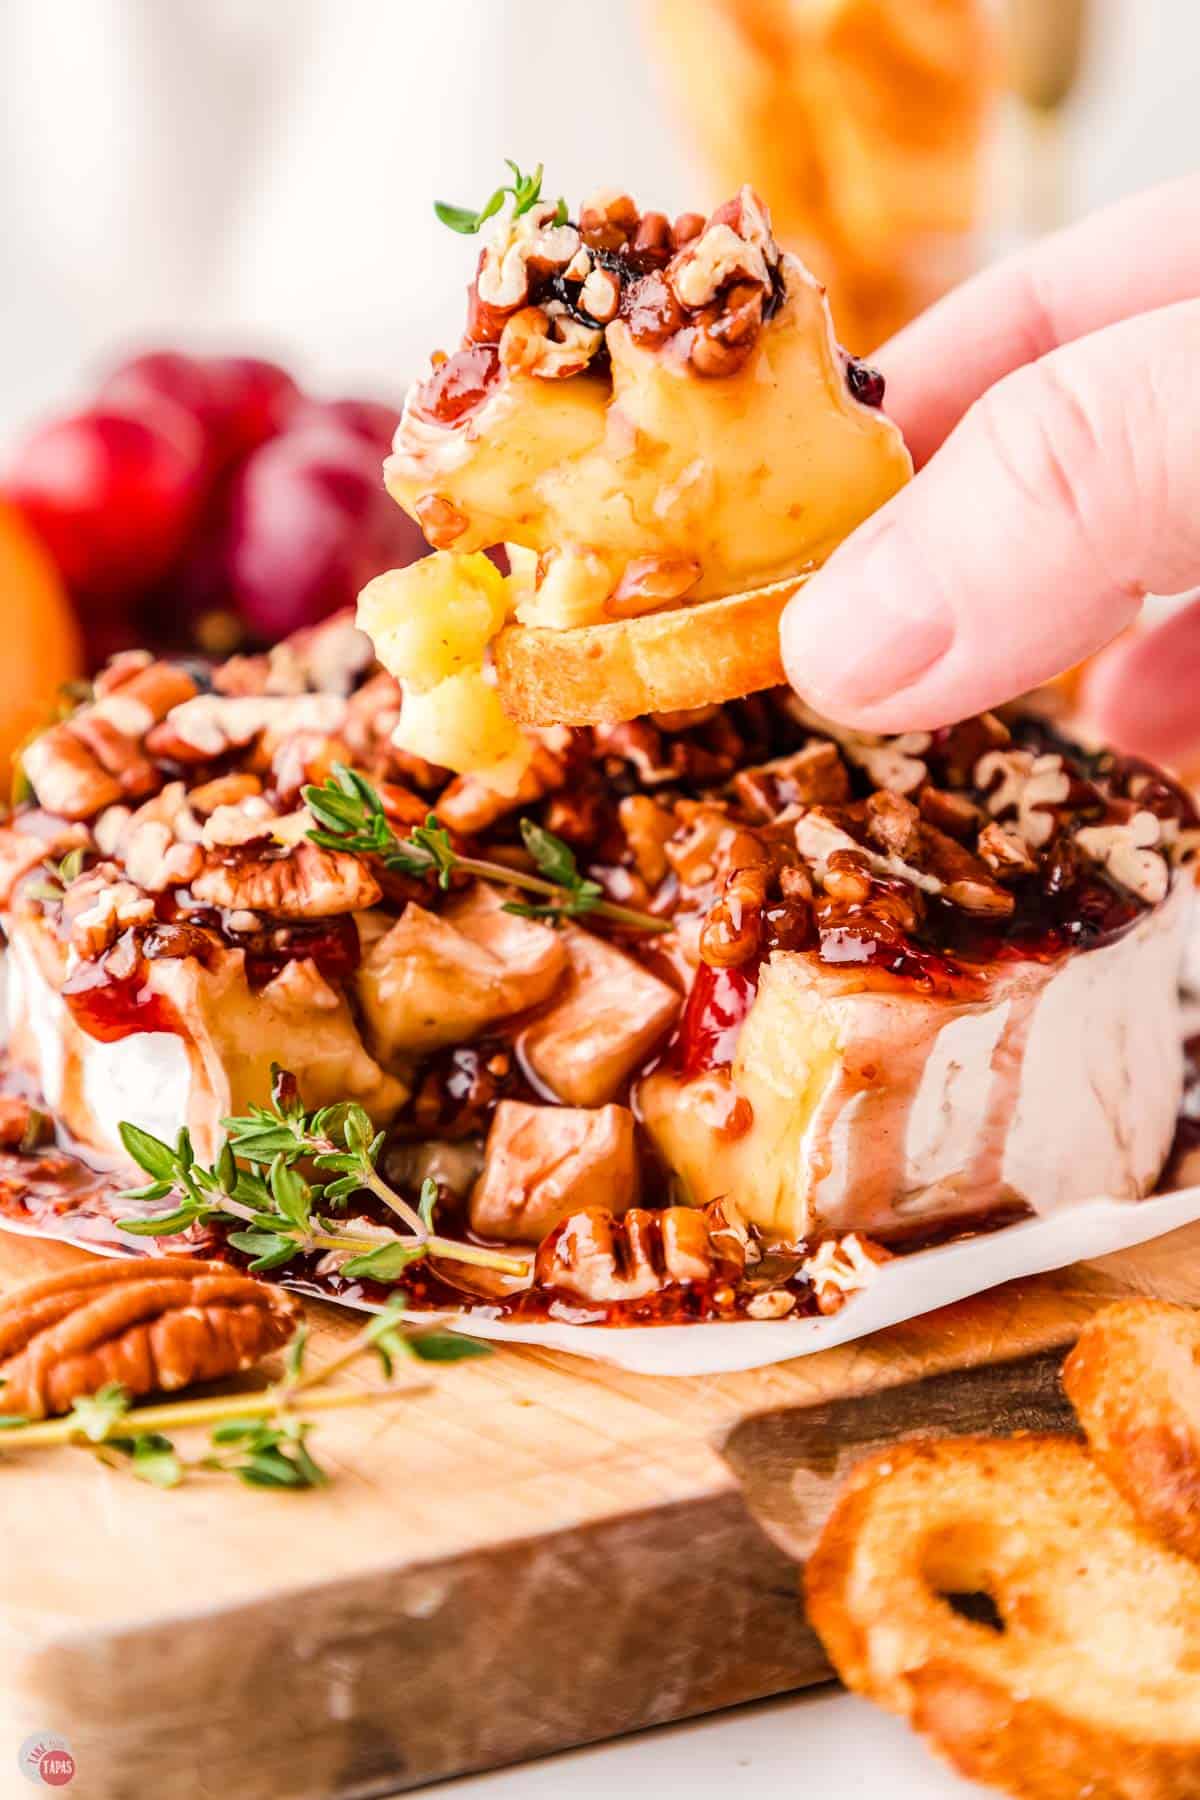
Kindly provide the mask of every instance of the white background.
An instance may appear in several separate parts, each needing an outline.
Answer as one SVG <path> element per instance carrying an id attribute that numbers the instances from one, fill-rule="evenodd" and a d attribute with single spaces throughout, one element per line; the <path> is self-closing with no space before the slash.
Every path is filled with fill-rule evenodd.
<path id="1" fill-rule="evenodd" d="M 432 222 L 430 196 L 477 203 L 495 181 L 500 155 L 548 163 L 548 184 L 573 196 L 610 182 L 669 212 L 711 199 L 656 98 L 631 0 L 44 0 L 0 0 L 0 431 L 78 392 L 87 372 L 125 345 L 155 340 L 275 351 L 324 388 L 397 394 L 423 354 L 454 330 L 471 256 Z M 831 1800 L 946 1800 L 976 1792 L 943 1771 L 901 1725 L 854 1700 L 828 1692 L 779 1701 L 443 1788 L 455 1800 L 581 1800 L 686 1793 L 694 1800 L 737 1793 L 830 1795 Z M 1200 10 L 1193 0 L 1097 0 L 1097 32 L 1070 125 L 1069 195 L 1076 212 L 1196 165 L 1200 89 Z"/>
<path id="2" fill-rule="evenodd" d="M 428 351 L 456 332 L 474 251 L 434 222 L 431 197 L 478 204 L 499 177 L 501 156 L 547 163 L 547 185 L 577 199 L 600 184 L 627 185 L 642 202 L 670 212 L 716 199 L 689 157 L 649 65 L 636 0 L 96 0 L 0 0 L 0 434 L 35 410 L 77 395 L 86 371 L 112 359 L 115 348 L 154 340 L 274 350 L 325 387 L 356 386 L 396 395 Z M 1072 120 L 1068 202 L 1077 212 L 1196 164 L 1200 94 L 1200 11 L 1193 0 L 1094 0 L 1098 24 Z"/>

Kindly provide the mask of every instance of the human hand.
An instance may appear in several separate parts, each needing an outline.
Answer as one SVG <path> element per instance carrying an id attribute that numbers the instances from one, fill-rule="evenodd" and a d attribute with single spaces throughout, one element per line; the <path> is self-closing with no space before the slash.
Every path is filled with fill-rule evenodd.
<path id="1" fill-rule="evenodd" d="M 1137 617 L 1147 592 L 1173 594 L 1200 583 L 1200 178 L 1189 177 L 1107 210 L 983 273 L 917 320 L 872 359 L 887 377 L 887 409 L 904 430 L 919 472 L 916 479 L 856 532 L 790 603 L 781 625 L 784 661 L 793 684 L 817 709 L 858 728 L 890 732 L 941 725 L 1012 698 L 1100 650 Z M 1200 601 L 1198 597 L 1157 628 L 1115 642 L 1090 669 L 1084 703 L 1090 719 L 1117 744 L 1179 763 L 1200 750 Z"/>

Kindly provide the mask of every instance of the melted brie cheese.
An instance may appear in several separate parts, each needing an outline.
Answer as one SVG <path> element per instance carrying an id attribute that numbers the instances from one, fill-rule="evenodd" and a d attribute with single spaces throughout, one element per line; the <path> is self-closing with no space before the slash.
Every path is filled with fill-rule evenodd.
<path id="1" fill-rule="evenodd" d="M 654 596 L 618 595 L 630 566 L 651 559 L 696 568 L 684 591 L 688 602 L 747 591 L 818 564 L 911 475 L 911 460 L 894 423 L 851 397 L 822 289 L 794 259 L 787 258 L 786 297 L 742 369 L 728 376 L 704 378 L 690 368 L 676 339 L 659 349 L 638 346 L 621 319 L 606 328 L 612 376 L 587 373 L 557 380 L 504 372 L 488 400 L 456 426 L 440 428 L 413 416 L 411 396 L 384 474 L 391 495 L 412 514 L 431 496 L 447 501 L 464 522 L 454 550 L 471 552 L 507 540 L 549 559 L 541 586 L 518 610 L 520 623 L 558 627 L 585 625 L 650 609 Z"/>

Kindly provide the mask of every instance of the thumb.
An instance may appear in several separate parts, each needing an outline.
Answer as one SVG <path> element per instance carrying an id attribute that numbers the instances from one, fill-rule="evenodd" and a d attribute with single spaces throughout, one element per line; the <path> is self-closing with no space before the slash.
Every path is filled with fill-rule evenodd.
<path id="1" fill-rule="evenodd" d="M 1189 301 L 1080 339 L 998 383 L 974 406 L 921 473 L 843 545 L 791 602 L 782 619 L 782 654 L 792 685 L 819 710 L 858 728 L 888 732 L 941 725 L 1008 700 L 1094 653 L 1136 616 L 1146 591 L 1173 593 L 1200 580 L 1200 302 Z"/>

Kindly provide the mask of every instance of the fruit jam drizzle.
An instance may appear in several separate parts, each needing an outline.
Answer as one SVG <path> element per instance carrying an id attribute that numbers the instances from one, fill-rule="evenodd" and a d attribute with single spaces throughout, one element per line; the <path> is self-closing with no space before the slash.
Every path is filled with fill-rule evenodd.
<path id="1" fill-rule="evenodd" d="M 797 1300 L 792 1318 L 817 1312 L 810 1285 L 799 1273 L 800 1254 L 767 1257 L 737 1284 L 721 1280 L 670 1286 L 638 1300 L 601 1304 L 541 1286 L 510 1294 L 487 1293 L 487 1276 L 456 1264 L 416 1263 L 394 1283 L 350 1279 L 320 1269 L 319 1255 L 295 1259 L 285 1276 L 267 1274 L 262 1277 L 315 1297 L 351 1304 L 380 1305 L 399 1288 L 415 1311 L 470 1311 L 495 1319 L 619 1326 L 697 1323 L 742 1318 L 755 1293 L 785 1287 Z M 40 1237 L 61 1239 L 106 1253 L 161 1255 L 192 1254 L 246 1268 L 252 1259 L 227 1243 L 223 1229 L 208 1227 L 177 1237 L 132 1237 L 121 1231 L 117 1222 L 155 1209 L 120 1197 L 126 1178 L 93 1167 L 78 1151 L 55 1143 L 30 1151 L 0 1150 L 0 1229 L 8 1225 Z M 386 1209 L 370 1195 L 360 1195 L 353 1204 L 352 1215 L 382 1226 L 392 1222 Z M 6 1065 L 0 1073 L 0 1093 L 20 1093 L 20 1086 Z M 454 1234 L 474 1242 L 466 1230 Z"/>
<path id="2" fill-rule="evenodd" d="M 672 1285 L 638 1300 L 601 1304 L 540 1286 L 508 1296 L 485 1292 L 487 1278 L 461 1265 L 417 1263 L 392 1285 L 321 1272 L 316 1255 L 291 1263 L 287 1276 L 264 1275 L 309 1296 L 354 1305 L 380 1306 L 399 1287 L 416 1311 L 470 1311 L 489 1319 L 625 1327 L 731 1321 L 746 1318 L 748 1303 L 760 1292 L 783 1289 L 795 1297 L 791 1320 L 818 1314 L 811 1285 L 800 1272 L 801 1254 L 767 1254 L 735 1283 L 725 1279 Z M 76 1148 L 55 1142 L 30 1151 L 0 1150 L 0 1224 L 110 1253 L 157 1255 L 195 1254 L 245 1268 L 251 1259 L 225 1242 L 224 1232 L 210 1227 L 175 1239 L 131 1237 L 120 1230 L 117 1221 L 152 1209 L 120 1198 L 124 1178 L 92 1166 Z M 1197 1178 L 1200 1155 L 1200 1035 L 1185 1043 L 1185 1087 L 1175 1139 L 1159 1190 L 1167 1193 Z M 1000 1229 L 1029 1214 L 1018 1207 L 972 1222 L 969 1232 L 959 1228 L 893 1245 L 894 1254 L 903 1256 L 960 1238 Z M 718 982 L 717 1032 L 736 1031 L 736 1015 L 745 991 Z M 382 1226 L 391 1222 L 384 1206 L 370 1195 L 361 1195 L 353 1212 Z M 0 1094 L 28 1098 L 27 1090 L 5 1061 L 0 1062 Z"/>
<path id="3" fill-rule="evenodd" d="M 656 973 L 688 991 L 678 1024 L 615 1098 L 629 1105 L 633 1083 L 659 1061 L 689 1079 L 729 1065 L 764 962 L 775 949 L 809 955 L 867 985 L 952 999 L 982 999 L 994 965 L 1023 960 L 1049 962 L 1111 942 L 1144 918 L 1147 907 L 1067 846 L 1009 885 L 1014 905 L 1005 917 L 968 912 L 931 892 L 914 908 L 906 884 L 876 871 L 862 900 L 769 883 L 756 913 L 750 951 L 733 965 L 703 959 L 688 984 L 659 940 L 617 940 Z M 535 822 L 570 839 L 583 873 L 612 899 L 694 927 L 723 904 L 720 872 L 703 840 L 706 810 L 715 807 L 740 842 L 771 847 L 793 806 L 787 760 L 810 743 L 814 731 L 785 695 L 761 695 L 665 728 L 647 720 L 570 738 L 561 783 L 529 808 Z M 147 981 L 155 959 L 192 957 L 203 963 L 231 948 L 243 952 L 249 987 L 262 988 L 292 959 L 311 959 L 336 992 L 350 992 L 361 945 L 354 915 L 245 925 L 246 917 L 200 904 L 181 888 L 157 896 L 153 921 L 125 933 L 98 960 L 77 963 L 63 992 L 75 1020 L 105 1042 L 147 1029 L 183 1031 L 183 1023 Z M 670 1285 L 643 1299 L 602 1305 L 544 1287 L 499 1295 L 461 1266 L 418 1261 L 400 1279 L 416 1306 L 484 1311 L 496 1317 L 616 1324 L 675 1323 L 742 1316 L 762 1288 L 784 1288 L 796 1298 L 796 1317 L 815 1309 L 797 1254 L 769 1254 L 738 1279 Z M 121 1252 L 189 1251 L 246 1261 L 212 1230 L 187 1240 L 132 1240 L 116 1223 L 139 1209 L 118 1197 L 124 1178 L 93 1167 L 73 1143 L 32 1150 L 0 1150 L 0 1222 Z M 494 1038 L 451 1047 L 422 1061 L 384 1160 L 433 1139 L 483 1145 L 496 1107 L 504 1098 L 547 1103 L 519 1055 L 520 1017 Z M 1002 740 L 1037 756 L 1062 754 L 1072 781 L 1065 815 L 1105 824 L 1139 806 L 1190 828 L 1196 817 L 1187 794 L 1146 766 L 1106 754 L 1090 756 L 1040 722 L 1022 717 Z M 986 797 L 971 786 L 971 772 L 1003 727 L 968 721 L 935 735 L 925 755 L 931 792 L 965 800 L 981 815 Z M 660 880 L 635 891 L 638 864 L 621 819 L 623 801 L 640 796 L 680 809 L 680 854 Z M 377 1301 L 390 1289 L 323 1272 L 316 1257 L 289 1265 L 288 1280 L 331 1299 Z M 843 785 L 827 812 L 859 844 L 875 783 L 847 757 Z M 442 896 L 432 881 L 384 872 L 382 910 L 396 914 L 412 899 L 436 911 Z M 465 855 L 521 856 L 515 819 L 504 816 L 477 836 L 462 836 Z M 1194 1057 L 1178 1149 L 1200 1148 L 1200 1078 Z M 665 1205 L 670 1188 L 642 1130 L 642 1192 Z M 466 1238 L 465 1202 L 444 1190 L 438 1229 Z M 163 778 L 205 782 L 235 766 L 233 755 L 214 765 L 162 770 Z M 36 899 L 50 931 L 65 929 L 57 901 Z M 229 863 L 281 854 L 260 847 L 227 850 Z M 31 1097 L 10 1070 L 0 1073 L 0 1092 Z M 352 1201 L 352 1213 L 388 1223 L 365 1196 Z M 17 817 L 35 831 L 40 814 L 29 808 Z M 699 844 L 686 867 L 692 826 Z"/>

